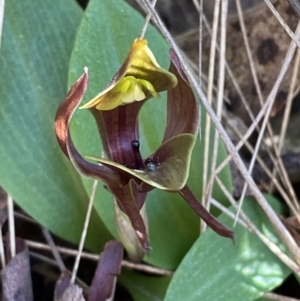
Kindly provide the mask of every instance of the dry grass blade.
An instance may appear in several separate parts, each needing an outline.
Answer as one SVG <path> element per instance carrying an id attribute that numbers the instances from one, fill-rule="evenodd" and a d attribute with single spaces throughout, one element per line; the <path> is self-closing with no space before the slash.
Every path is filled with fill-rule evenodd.
<path id="1" fill-rule="evenodd" d="M 208 76 L 207 99 L 209 104 L 211 105 L 213 96 L 214 79 L 215 63 L 217 39 L 219 16 L 221 0 L 216 0 L 215 2 L 214 11 L 211 42 L 210 48 L 209 65 Z M 207 181 L 209 165 L 210 142 L 211 120 L 208 114 L 206 114 L 205 125 L 205 130 L 203 138 L 204 140 L 204 151 L 203 166 L 202 185 L 203 189 L 202 194 L 202 203 L 205 208 L 209 211 L 209 205 L 206 199 Z M 201 219 L 201 232 L 204 232 L 206 228 L 206 224 Z"/>
<path id="2" fill-rule="evenodd" d="M 6 264 L 5 257 L 4 247 L 3 240 L 2 232 L 2 228 L 1 226 L 0 233 L 0 257 L 2 269 L 5 268 Z"/>
<path id="3" fill-rule="evenodd" d="M 244 105 L 247 112 L 251 119 L 252 120 L 254 120 L 254 115 L 247 101 L 239 84 L 234 74 L 227 61 L 225 59 L 225 63 L 226 71 L 228 74 L 231 81 L 232 81 L 233 85 L 239 96 L 242 101 L 243 105 Z M 203 12 L 203 20 L 206 28 L 210 36 L 212 35 L 212 31 L 210 27 L 209 23 Z M 220 51 L 220 47 L 218 43 L 216 45 L 216 49 L 219 53 Z"/>
<path id="4" fill-rule="evenodd" d="M 251 125 L 246 132 L 240 139 L 240 140 L 236 146 L 235 148 L 237 152 L 238 151 L 239 151 L 241 147 L 245 144 L 247 140 L 253 132 L 258 125 L 270 105 L 271 101 L 272 103 L 272 98 L 269 98 L 264 104 L 262 108 L 254 120 Z M 213 177 L 221 171 L 228 163 L 232 158 L 232 156 L 230 153 L 227 158 L 226 157 L 220 165 L 219 165 L 217 169 L 212 172 L 211 178 Z M 253 150 L 252 153 L 254 152 Z"/>
<path id="5" fill-rule="evenodd" d="M 7 203 L 8 205 L 8 216 L 9 230 L 9 234 L 11 258 L 13 258 L 16 254 L 15 234 L 15 230 L 14 215 L 14 208 L 12 196 L 8 195 Z"/>
<path id="6" fill-rule="evenodd" d="M 43 262 L 56 267 L 58 266 L 58 264 L 56 260 L 50 259 L 50 258 L 35 252 L 30 251 L 29 254 L 32 257 L 38 259 Z"/>
<path id="7" fill-rule="evenodd" d="M 53 255 L 57 263 L 57 264 L 61 271 L 66 270 L 66 268 L 62 259 L 60 255 L 54 242 L 50 233 L 47 229 L 43 228 L 42 227 L 42 231 L 45 238 L 47 242 L 51 248 Z"/>
<path id="8" fill-rule="evenodd" d="M 282 26 L 290 37 L 296 43 L 299 48 L 300 46 L 299 36 L 296 33 L 296 36 L 293 32 L 285 22 L 280 15 L 273 5 L 270 0 L 264 0 L 267 5 L 268 6 L 270 10 L 277 19 Z"/>
<path id="9" fill-rule="evenodd" d="M 80 242 L 78 249 L 78 253 L 77 253 L 74 265 L 70 282 L 73 285 L 76 278 L 77 273 L 83 249 L 89 223 L 94 202 L 94 200 L 98 183 L 98 182 L 99 181 L 95 180 L 93 186 L 89 201 L 88 207 L 85 220 L 83 229 L 81 237 Z"/>
<path id="10" fill-rule="evenodd" d="M 30 251 L 29 254 L 30 256 L 39 260 L 50 265 L 57 267 L 59 267 L 57 261 L 54 260 L 35 252 Z M 43 267 L 40 269 L 37 269 L 36 267 L 37 273 L 38 272 L 49 278 L 50 278 L 53 280 L 57 280 L 57 275 L 53 273 L 54 274 L 49 273 L 49 271 L 45 271 Z M 76 283 L 86 292 L 88 292 L 89 287 L 87 284 L 77 277 L 76 279 Z M 70 276 L 71 272 L 70 271 L 66 269 L 63 273 L 68 273 Z M 42 271 L 45 273 L 41 273 L 41 269 Z M 51 251 L 50 247 L 49 250 L 50 251 Z"/>
<path id="11" fill-rule="evenodd" d="M 229 209 L 218 202 L 218 201 L 212 198 L 211 198 L 210 202 L 213 206 L 217 208 L 233 220 L 236 218 L 236 214 L 235 214 L 229 210 L 227 210 Z M 238 218 L 237 221 L 237 223 L 241 225 L 245 228 L 248 229 L 248 227 L 247 225 L 242 219 Z"/>
<path id="12" fill-rule="evenodd" d="M 227 61 L 225 59 L 225 67 L 229 77 L 232 82 L 234 87 L 238 94 L 246 110 L 246 111 L 253 122 L 254 122 L 255 118 L 251 108 L 248 103 L 246 99 L 234 74 Z M 210 27 L 209 23 L 204 13 L 201 13 L 200 9 L 199 11 L 199 6 L 195 4 L 196 7 L 199 13 L 202 17 L 207 30 L 210 36 L 212 36 L 212 31 Z M 184 34 L 179 37 L 176 38 L 176 40 L 182 41 L 185 35 Z M 220 51 L 220 47 L 218 43 L 216 43 L 216 49 L 219 53 Z M 191 62 L 188 63 L 192 66 L 195 65 Z M 251 134 L 254 129 L 252 127 L 251 132 Z M 204 78 L 206 76 L 202 75 L 203 79 Z M 227 98 L 227 102 L 230 103 L 230 102 Z M 255 124 L 255 128 L 256 127 L 259 125 Z M 224 94 L 224 99 L 226 100 L 225 96 Z M 193 33 L 191 30 L 191 34 Z M 216 90 L 215 88 L 214 86 L 214 90 Z M 196 3 L 195 1 L 192 2 Z M 210 185 L 210 183 L 207 184 Z M 250 131 L 249 134 L 250 136 Z"/>
<path id="13" fill-rule="evenodd" d="M 199 13 L 199 40 L 198 47 L 199 52 L 198 67 L 199 86 L 202 86 L 202 51 L 203 33 L 203 14 L 204 16 L 203 7 L 203 0 L 199 0 L 199 4 L 197 1 L 198 0 L 193 0 L 194 5 Z"/>
<path id="14" fill-rule="evenodd" d="M 1 49 L 2 36 L 2 32 L 3 24 L 4 14 L 5 0 L 0 0 L 0 47 Z"/>
<path id="15" fill-rule="evenodd" d="M 255 88 L 261 107 L 262 107 L 264 102 L 260 85 L 252 53 L 250 46 L 246 28 L 242 9 L 240 0 L 235 0 L 236 4 L 239 21 L 239 22 L 243 36 L 243 40 L 245 45 L 247 55 L 250 66 L 251 73 L 253 80 Z M 271 127 L 269 123 L 267 124 L 269 133 L 272 141 L 274 141 L 274 135 Z M 269 151 L 270 153 L 268 146 L 266 148 L 269 154 Z M 275 147 L 275 145 L 273 142 L 273 146 Z M 253 117 L 252 120 L 253 122 Z"/>
<path id="16" fill-rule="evenodd" d="M 217 105 L 217 116 L 221 121 L 223 106 L 224 93 L 225 75 L 225 67 L 226 41 L 226 37 L 228 6 L 228 1 L 222 1 L 221 14 L 221 25 L 220 44 L 220 48 L 219 71 L 218 82 Z M 215 170 L 217 162 L 218 151 L 219 147 L 219 132 L 216 131 L 214 137 L 214 141 L 212 159 L 211 170 Z M 213 180 L 207 187 L 207 191 L 205 192 L 207 196 L 207 200 L 211 199 L 212 190 L 213 184 Z"/>
<path id="17" fill-rule="evenodd" d="M 288 50 L 283 64 L 277 79 L 274 85 L 272 90 L 269 95 L 268 99 L 272 99 L 271 100 L 270 104 L 265 114 L 264 120 L 259 133 L 253 155 L 252 156 L 249 168 L 249 173 L 251 174 L 254 166 L 261 143 L 263 139 L 264 133 L 270 117 L 271 112 L 275 99 L 275 97 L 278 91 L 279 87 L 286 72 L 290 64 L 296 49 L 296 43 L 292 42 Z M 248 183 L 245 183 L 242 194 L 238 212 L 237 213 L 238 216 L 239 212 L 239 211 L 242 205 L 242 201 L 245 195 Z M 296 31 L 296 36 L 299 37 L 300 35 L 300 24 L 299 22 Z"/>
<path id="18" fill-rule="evenodd" d="M 244 42 L 249 62 L 251 72 L 255 87 L 261 106 L 263 106 L 263 99 L 261 90 L 256 70 L 252 54 L 249 43 L 242 10 L 240 0 L 236 0 L 236 3 L 239 20 L 239 24 L 240 24 Z M 282 179 L 286 184 L 295 204 L 296 197 L 290 182 L 284 167 L 282 163 L 281 167 L 283 171 L 284 175 L 279 174 L 282 175 Z M 240 95 L 243 103 L 252 121 L 255 119 L 249 105 L 243 95 L 236 89 Z M 272 142 L 274 142 L 274 135 L 271 127 L 269 123 L 267 125 L 269 134 L 271 138 Z M 241 199 L 241 204 L 242 206 L 242 201 L 244 197 L 247 187 L 245 186 Z M 277 169 L 277 165 L 274 161 L 274 165 Z M 267 145 L 267 150 L 270 155 L 269 149 Z M 275 143 L 271 144 L 276 148 L 275 147 Z"/>
<path id="19" fill-rule="evenodd" d="M 258 155 L 257 160 L 257 161 L 260 165 L 262 169 L 271 180 L 272 178 L 272 184 L 273 182 L 275 186 L 278 191 L 282 197 L 288 205 L 293 213 L 294 213 L 296 216 L 298 212 L 297 209 L 291 201 L 290 198 L 283 188 L 280 182 L 274 177 L 273 176 L 271 171 L 267 166 L 263 160 Z M 233 127 L 229 122 L 228 125 L 230 129 L 239 137 L 242 142 L 243 136 L 238 129 L 239 128 Z M 253 147 L 251 145 L 248 141 L 245 141 L 245 145 L 250 152 L 253 153 L 254 151 Z M 214 172 L 211 176 L 211 178 L 214 174 Z M 237 214 L 236 217 L 238 216 Z"/>
<path id="20" fill-rule="evenodd" d="M 271 299 L 269 300 L 284 301 L 300 301 L 300 299 L 293 298 L 280 295 L 272 293 L 266 293 L 265 295 L 264 293 L 264 298 Z"/>
<path id="21" fill-rule="evenodd" d="M 151 18 L 151 16 L 152 15 L 148 14 L 145 19 L 143 27 L 140 35 L 140 39 L 143 39 L 145 35 L 147 29 Z M 157 0 L 153 0 L 152 3 L 153 7 L 155 7 Z"/>
<path id="22" fill-rule="evenodd" d="M 236 5 L 238 14 L 240 27 L 243 34 L 243 38 L 248 58 L 252 75 L 257 93 L 260 101 L 261 105 L 263 105 L 263 98 L 258 78 L 253 58 L 252 53 L 247 35 L 247 32 L 244 20 L 243 13 L 240 0 L 235 0 Z"/>
<path id="23" fill-rule="evenodd" d="M 281 152 L 285 138 L 288 124 L 291 111 L 292 103 L 293 100 L 296 83 L 297 76 L 300 63 L 300 50 L 298 49 L 292 75 L 290 87 L 289 92 L 287 98 L 287 102 L 285 107 L 284 116 L 282 122 L 282 126 L 280 132 L 278 146 L 278 154 L 281 154 Z M 269 193 L 273 190 L 273 185 L 270 185 Z M 276 170 L 274 170 L 273 173 L 273 178 L 276 177 Z M 296 205 L 298 210 L 299 210 L 299 206 L 298 202 L 295 202 L 295 207 Z M 279 159 L 278 155 L 277 158 Z"/>
<path id="24" fill-rule="evenodd" d="M 157 275 L 166 276 L 170 276 L 174 273 L 171 271 L 162 269 L 154 267 L 148 265 L 140 264 L 133 263 L 125 260 L 122 260 L 121 266 L 127 268 L 147 273 Z M 45 244 L 28 240 L 25 241 L 29 248 L 36 249 L 47 251 L 51 251 L 51 247 Z M 57 246 L 58 251 L 62 254 L 68 255 L 71 256 L 77 256 L 78 252 L 77 250 Z M 97 254 L 93 254 L 85 252 L 82 252 L 81 257 L 87 259 L 92 260 L 97 262 L 99 259 L 99 255 Z M 52 262 L 56 265 L 57 265 L 53 260 Z"/>

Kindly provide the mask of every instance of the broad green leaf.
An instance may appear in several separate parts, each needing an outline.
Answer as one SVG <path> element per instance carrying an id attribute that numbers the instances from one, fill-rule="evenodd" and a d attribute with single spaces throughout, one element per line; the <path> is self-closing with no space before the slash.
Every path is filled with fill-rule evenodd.
<path id="1" fill-rule="evenodd" d="M 80 177 L 59 149 L 54 133 L 53 123 L 56 110 L 58 105 L 67 93 L 67 82 L 68 66 L 76 31 L 82 15 L 81 10 L 73 0 L 40 0 L 25 1 L 11 0 L 6 2 L 0 60 L 0 76 L 1 80 L 0 91 L 1 104 L 0 109 L 0 156 L 1 160 L 0 169 L 0 183 L 21 207 L 40 223 L 55 233 L 73 242 L 77 242 L 80 236 L 87 206 L 88 198 Z M 99 230 L 98 235 L 90 235 L 87 243 L 90 248 L 99 249 L 101 240 L 105 241 L 108 235 L 98 216 L 94 213 L 90 227 Z"/>
<path id="2" fill-rule="evenodd" d="M 105 88 L 115 73 L 120 67 L 127 54 L 134 39 L 139 36 L 144 20 L 136 11 L 121 0 L 91 0 L 86 10 L 78 32 L 70 63 L 69 78 L 69 87 L 82 73 L 85 66 L 89 67 L 89 87 L 83 102 L 89 101 Z M 199 219 L 185 202 L 177 194 L 162 192 L 157 189 L 148 193 L 147 202 L 147 208 L 149 220 L 150 242 L 151 249 L 150 255 L 145 258 L 147 262 L 164 268 L 175 269 L 199 234 Z M 142 153 L 145 158 L 160 146 L 164 132 L 166 117 L 166 98 L 163 92 L 160 99 L 154 99 L 147 102 L 140 113 L 140 137 Z M 101 144 L 95 123 L 90 113 L 86 110 L 80 110 L 75 113 L 71 126 L 73 141 L 82 155 L 101 157 Z M 117 236 L 114 222 L 112 197 L 103 187 L 99 186 L 96 196 L 96 209 L 107 227 L 116 238 Z M 159 64 L 165 68 L 169 68 L 169 46 L 157 31 L 151 25 L 146 32 L 149 47 L 153 52 Z M 201 161 L 203 150 L 202 144 L 198 141 L 194 150 L 189 180 L 190 185 L 197 196 L 201 197 L 201 188 L 202 168 Z M 231 182 L 228 167 L 220 176 L 223 181 L 231 190 Z M 216 188 L 213 197 L 225 203 L 225 196 Z M 224 158 L 226 152 L 223 145 L 220 145 L 219 162 Z M 87 191 L 91 190 L 92 180 L 83 180 Z"/>
<path id="3" fill-rule="evenodd" d="M 168 285 L 171 280 L 171 276 L 153 276 L 139 273 L 131 271 L 123 271 L 121 275 L 118 277 L 118 281 L 128 290 L 135 301 L 163 301 Z"/>
<path id="4" fill-rule="evenodd" d="M 226 240 L 218 236 L 209 229 L 197 240 L 179 266 L 168 288 L 165 301 L 187 300 L 191 301 L 195 300 L 234 301 L 248 301 L 256 299 L 280 284 L 288 275 L 290 271 L 255 235 L 239 225 L 234 228 L 236 242 L 234 246 L 230 240 Z M 275 234 L 270 224 L 265 216 L 253 199 L 247 198 L 243 205 L 243 209 L 248 216 L 264 234 L 278 246 L 284 249 L 283 245 Z M 233 223 L 231 219 L 222 214 L 219 220 L 230 227 Z M 266 198 L 279 209 L 279 201 L 269 196 Z"/>

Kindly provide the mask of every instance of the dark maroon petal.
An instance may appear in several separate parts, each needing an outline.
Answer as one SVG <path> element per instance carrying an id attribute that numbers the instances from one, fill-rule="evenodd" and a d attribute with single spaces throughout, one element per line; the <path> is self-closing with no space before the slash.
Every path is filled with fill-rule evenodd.
<path id="1" fill-rule="evenodd" d="M 180 194 L 186 201 L 191 207 L 205 222 L 210 228 L 220 235 L 226 237 L 231 238 L 234 242 L 234 232 L 225 227 L 224 225 L 219 222 L 216 218 L 212 216 L 198 200 L 189 188 L 190 187 L 186 186 L 178 192 L 180 193 Z"/>
<path id="2" fill-rule="evenodd" d="M 75 147 L 71 139 L 69 128 L 69 124 L 72 117 L 75 111 L 79 105 L 84 95 L 87 88 L 88 83 L 88 79 L 87 70 L 73 85 L 70 89 L 68 94 L 58 108 L 55 118 L 55 131 L 58 143 L 60 147 L 64 153 L 72 162 L 79 172 L 89 177 L 97 178 L 103 180 L 104 182 L 117 183 L 118 181 L 118 176 L 110 169 L 104 166 L 100 166 L 89 162 L 84 159 L 78 152 Z"/>
<path id="3" fill-rule="evenodd" d="M 60 299 L 57 300 L 60 301 L 85 301 L 84 297 L 83 296 L 83 290 L 79 286 L 72 284 L 64 291 L 64 292 Z"/>
<path id="4" fill-rule="evenodd" d="M 146 193 L 138 193 L 138 184 L 134 180 L 130 180 L 128 185 L 122 187 L 110 186 L 108 188 L 116 198 L 119 208 L 127 215 L 144 251 L 148 251 L 148 236 L 146 226 L 142 217 L 140 213 L 140 210 L 144 203 L 146 197 Z"/>
<path id="5" fill-rule="evenodd" d="M 71 284 L 70 283 L 70 278 L 71 280 L 70 274 L 67 270 L 63 270 L 57 282 L 56 283 L 54 294 L 54 301 L 85 301 L 84 297 L 83 296 L 82 288 L 78 287 L 77 285 Z"/>
<path id="6" fill-rule="evenodd" d="M 120 164 L 125 165 L 130 168 L 134 169 L 138 168 L 135 155 L 132 149 L 131 143 L 135 140 L 139 140 L 138 125 L 138 114 L 145 101 L 141 101 L 126 105 L 120 106 L 112 110 L 104 111 L 100 111 L 96 109 L 90 109 L 96 121 L 101 138 L 104 151 L 108 159 Z"/>
<path id="7" fill-rule="evenodd" d="M 116 241 L 111 241 L 106 244 L 104 250 L 100 255 L 98 263 L 90 288 L 89 292 L 88 301 L 102 301 L 113 300 L 115 289 L 116 281 L 116 277 L 121 271 L 121 262 L 123 258 L 123 249 L 122 244 Z"/>
<path id="8" fill-rule="evenodd" d="M 87 70 L 85 70 L 84 74 L 73 84 L 68 93 L 66 97 L 60 105 L 57 110 L 55 118 L 55 131 L 58 143 L 63 151 L 68 158 L 69 156 L 67 149 L 67 143 L 68 131 L 69 123 L 73 114 L 80 103 L 87 89 L 88 83 L 88 77 Z"/>
<path id="9" fill-rule="evenodd" d="M 30 301 L 34 299 L 33 298 L 31 276 L 29 256 L 29 252 L 24 240 L 16 238 L 17 251 L 17 255 L 11 259 L 10 259 L 8 264 L 1 270 L 1 274 L 2 296 L 3 300 L 26 300 Z"/>
<path id="10" fill-rule="evenodd" d="M 199 108 L 194 96 L 193 92 L 187 80 L 185 75 L 182 70 L 179 60 L 172 48 L 170 51 L 171 64 L 169 70 L 169 71 L 176 75 L 178 82 L 176 87 L 168 91 L 167 114 L 167 121 L 165 133 L 163 141 L 165 141 L 171 138 L 180 134 L 185 133 L 196 134 L 198 130 L 200 114 L 199 116 Z"/>
<path id="11" fill-rule="evenodd" d="M 54 301 L 58 301 L 63 295 L 67 288 L 69 287 L 70 283 L 70 279 L 71 279 L 69 271 L 65 270 L 63 270 L 59 278 L 56 283 L 54 291 Z"/>

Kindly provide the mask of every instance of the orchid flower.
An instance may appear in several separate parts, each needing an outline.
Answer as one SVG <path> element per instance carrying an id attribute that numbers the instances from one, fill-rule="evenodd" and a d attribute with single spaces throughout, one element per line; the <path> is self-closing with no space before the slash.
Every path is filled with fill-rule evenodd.
<path id="1" fill-rule="evenodd" d="M 223 236 L 233 238 L 233 233 L 215 219 L 201 204 L 186 184 L 188 177 L 192 151 L 196 141 L 199 122 L 199 109 L 191 88 L 174 51 L 170 50 L 171 65 L 168 72 L 159 66 L 145 39 L 136 39 L 133 44 L 123 64 L 107 87 L 81 108 L 90 110 L 96 121 L 102 142 L 105 158 L 89 157 L 84 157 L 76 150 L 70 135 L 69 124 L 73 114 L 80 104 L 88 85 L 88 73 L 86 67 L 84 74 L 74 83 L 66 97 L 58 108 L 55 120 L 55 129 L 58 142 L 62 150 L 80 173 L 92 178 L 102 180 L 105 186 L 113 195 L 117 204 L 115 212 L 118 232 L 130 258 L 135 261 L 141 260 L 143 254 L 148 248 L 148 235 L 146 218 L 144 214 L 146 196 L 149 191 L 156 188 L 172 192 L 178 192 L 196 212 L 214 231 Z M 151 98 L 159 98 L 160 91 L 167 91 L 167 120 L 163 139 L 159 149 L 143 158 L 140 151 L 138 120 L 138 115 L 142 105 Z M 133 232 L 127 231 L 128 222 Z"/>

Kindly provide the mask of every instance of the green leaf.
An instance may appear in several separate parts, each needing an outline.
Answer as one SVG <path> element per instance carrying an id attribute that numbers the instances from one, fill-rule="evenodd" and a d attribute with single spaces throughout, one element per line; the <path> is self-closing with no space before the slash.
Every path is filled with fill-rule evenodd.
<path id="1" fill-rule="evenodd" d="M 171 279 L 171 276 L 151 276 L 130 271 L 124 271 L 118 278 L 118 280 L 131 294 L 135 301 L 161 301 L 164 299 L 165 293 Z"/>
<path id="2" fill-rule="evenodd" d="M 214 233 L 209 229 L 197 240 L 181 263 L 176 272 L 168 289 L 165 301 L 187 300 L 191 301 L 196 300 L 206 301 L 204 300 L 221 300 L 240 301 L 255 300 L 264 293 L 269 291 L 280 284 L 288 275 L 291 271 L 254 235 L 239 225 L 234 228 L 236 242 L 234 246 L 231 241 L 222 238 Z M 243 209 L 248 216 L 264 234 L 282 249 L 284 248 L 278 237 L 274 233 L 272 227 L 263 213 L 253 199 L 247 198 L 244 203 Z M 222 214 L 219 220 L 230 227 L 233 223 L 231 219 Z M 268 201 L 279 207 L 279 201 L 267 195 Z"/>
<path id="3" fill-rule="evenodd" d="M 140 15 L 122 0 L 91 0 L 86 10 L 78 32 L 70 63 L 69 78 L 69 87 L 73 84 L 82 73 L 85 66 L 89 67 L 89 86 L 83 102 L 89 101 L 105 88 L 122 64 L 133 41 L 140 33 L 144 20 Z M 149 221 L 150 243 L 151 248 L 150 255 L 145 257 L 146 262 L 165 268 L 175 269 L 199 234 L 199 218 L 178 194 L 163 192 L 156 189 L 148 194 L 146 204 Z M 163 138 L 166 121 L 166 94 L 161 92 L 161 98 L 149 100 L 143 107 L 139 115 L 141 151 L 144 158 L 155 152 L 160 145 Z M 98 132 L 93 118 L 88 111 L 81 110 L 76 112 L 71 124 L 71 130 L 74 143 L 82 155 L 101 157 L 102 148 Z M 113 202 L 112 197 L 107 190 L 99 186 L 96 196 L 95 207 L 107 227 L 116 238 L 117 236 L 113 214 Z M 151 26 L 147 29 L 146 38 L 149 42 L 149 47 L 153 52 L 159 64 L 165 68 L 169 68 L 169 46 L 157 31 Z M 193 152 L 188 184 L 197 196 L 201 197 L 201 187 L 203 146 L 198 140 Z M 231 188 L 230 173 L 228 167 L 219 175 L 230 191 Z M 226 199 L 219 189 L 215 189 L 213 194 L 215 198 L 224 203 Z M 220 143 L 218 162 L 222 161 L 226 154 L 224 146 Z M 91 191 L 92 181 L 83 179 L 87 191 Z"/>
<path id="4" fill-rule="evenodd" d="M 55 112 L 59 104 L 67 92 L 67 83 L 68 65 L 77 27 L 82 15 L 81 10 L 73 0 L 40 0 L 24 1 L 12 0 L 6 2 L 3 32 L 3 40 L 0 59 L 0 76 L 1 80 L 0 91 L 1 106 L 0 111 L 0 156 L 1 160 L 0 169 L 0 183 L 21 207 L 40 223 L 55 233 L 73 242 L 77 242 L 80 236 L 87 206 L 88 198 L 80 177 L 58 147 L 53 128 Z M 90 248 L 99 249 L 101 240 L 105 241 L 109 235 L 94 211 L 90 227 L 98 230 L 97 235 L 90 235 L 87 243 Z"/>

